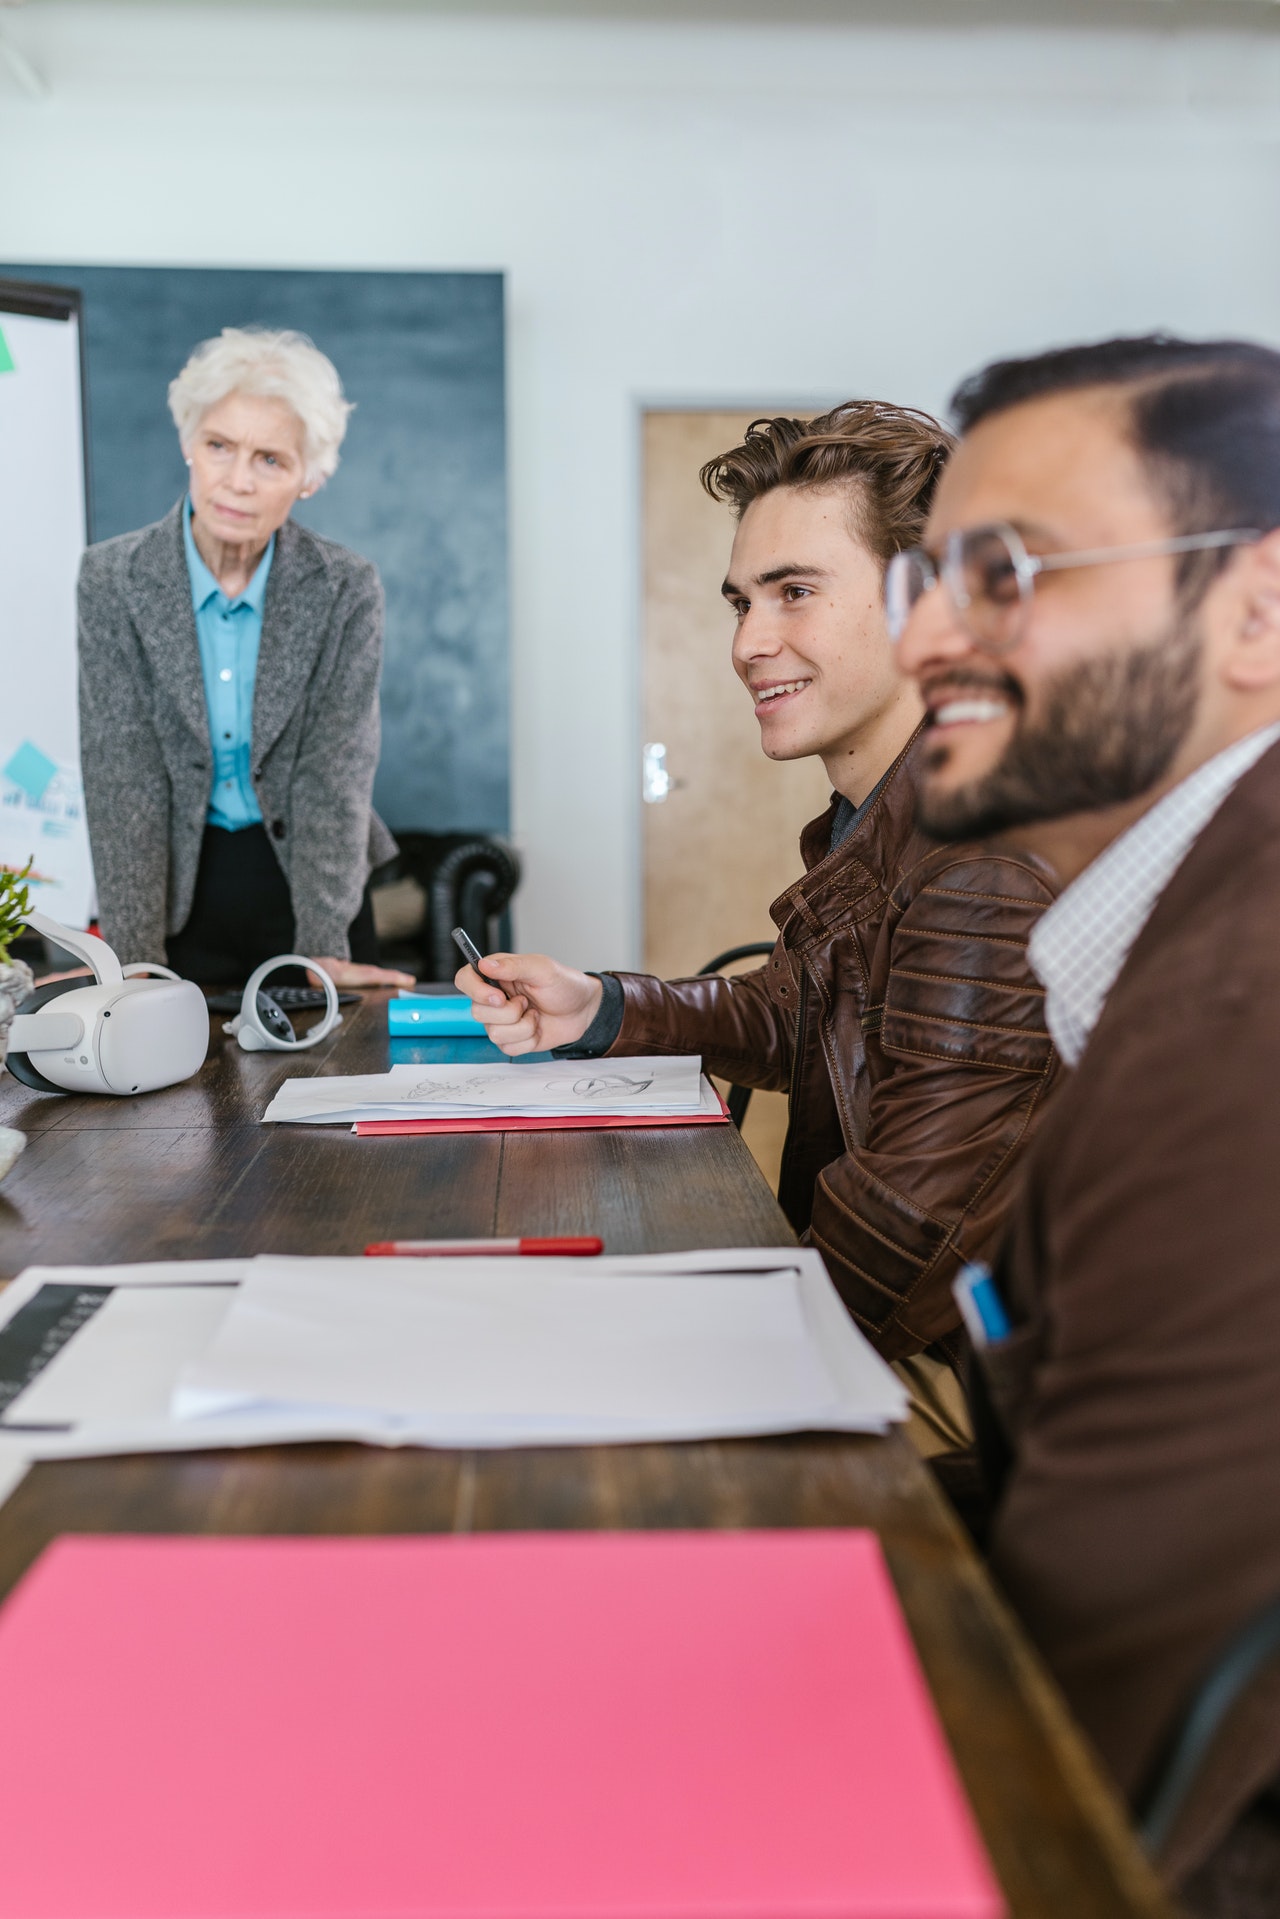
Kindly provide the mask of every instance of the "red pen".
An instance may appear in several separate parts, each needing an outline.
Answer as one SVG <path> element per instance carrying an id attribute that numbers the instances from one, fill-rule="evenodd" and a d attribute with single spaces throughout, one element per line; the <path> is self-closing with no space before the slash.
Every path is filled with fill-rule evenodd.
<path id="1" fill-rule="evenodd" d="M 443 1240 L 398 1240 L 371 1243 L 364 1248 L 364 1256 L 412 1256 L 435 1257 L 496 1256 L 511 1255 L 588 1257 L 603 1253 L 603 1239 L 593 1236 L 540 1237 Z"/>

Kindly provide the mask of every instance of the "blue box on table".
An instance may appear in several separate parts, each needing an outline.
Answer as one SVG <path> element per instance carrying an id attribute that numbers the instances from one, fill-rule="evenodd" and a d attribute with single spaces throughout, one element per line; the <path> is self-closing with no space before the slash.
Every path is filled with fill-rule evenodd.
<path id="1" fill-rule="evenodd" d="M 388 1024 L 391 1037 L 441 1037 L 456 1036 L 484 1040 L 484 1029 L 471 1013 L 471 1000 L 444 986 L 438 992 L 425 991 L 419 986 L 413 990 L 403 989 L 398 997 L 388 1001 Z"/>

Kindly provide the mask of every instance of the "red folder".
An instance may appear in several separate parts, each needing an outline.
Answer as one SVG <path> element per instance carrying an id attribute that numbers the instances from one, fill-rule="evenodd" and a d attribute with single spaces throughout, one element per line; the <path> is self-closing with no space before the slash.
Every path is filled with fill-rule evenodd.
<path id="1" fill-rule="evenodd" d="M 354 1132 L 361 1137 L 528 1131 L 609 1130 L 643 1127 L 663 1127 L 725 1123 L 730 1116 L 722 1097 L 717 1093 L 722 1109 L 717 1113 L 700 1112 L 661 1116 L 625 1115 L 617 1116 L 595 1115 L 558 1117 L 503 1116 L 448 1119 L 361 1120 L 354 1123 Z"/>
<path id="2" fill-rule="evenodd" d="M 62 1538 L 46 1552 L 0 1613 L 0 1681 L 7 1759 L 0 1910 L 16 1919 L 797 1919 L 993 1919 L 1002 1912 L 873 1535 L 799 1530 L 791 1533 L 564 1535 L 351 1539 Z"/>

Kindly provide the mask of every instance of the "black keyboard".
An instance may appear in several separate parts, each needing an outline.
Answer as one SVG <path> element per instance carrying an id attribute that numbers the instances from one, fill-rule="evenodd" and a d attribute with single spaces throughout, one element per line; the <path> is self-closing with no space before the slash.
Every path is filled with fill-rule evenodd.
<path id="1" fill-rule="evenodd" d="M 271 999 L 285 1012 L 294 1012 L 322 1009 L 327 1003 L 322 989 L 307 987 L 277 986 L 261 988 L 262 993 Z M 243 996 L 242 992 L 227 992 L 209 998 L 210 1012 L 234 1014 L 239 1012 Z M 361 996 L 357 992 L 339 991 L 339 1005 L 348 1005 L 359 1002 Z"/>
<path id="2" fill-rule="evenodd" d="M 302 1010 L 319 1009 L 326 1005 L 326 997 L 323 991 L 316 988 L 283 986 L 279 987 L 263 987 L 263 991 L 279 1005 L 288 1010 Z M 357 992 L 338 992 L 339 1005 L 358 1003 L 360 996 Z"/>

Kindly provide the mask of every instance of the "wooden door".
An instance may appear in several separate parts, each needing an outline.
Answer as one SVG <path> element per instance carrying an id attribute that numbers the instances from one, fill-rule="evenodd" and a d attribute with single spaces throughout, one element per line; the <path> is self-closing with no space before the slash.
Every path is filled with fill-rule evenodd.
<path id="1" fill-rule="evenodd" d="M 788 409 L 764 405 L 749 412 L 647 412 L 643 424 L 643 709 L 649 792 L 670 781 L 664 798 L 650 798 L 643 807 L 645 967 L 667 978 L 695 973 L 716 954 L 736 945 L 773 938 L 768 905 L 801 871 L 797 842 L 801 827 L 828 805 L 829 788 L 819 760 L 774 764 L 763 756 L 750 700 L 730 664 L 733 620 L 719 592 L 727 567 L 734 530 L 732 512 L 703 493 L 698 476 L 704 462 L 738 442 L 754 417 Z M 785 1095 L 754 1095 L 743 1135 L 774 1187 L 787 1114 Z"/>

